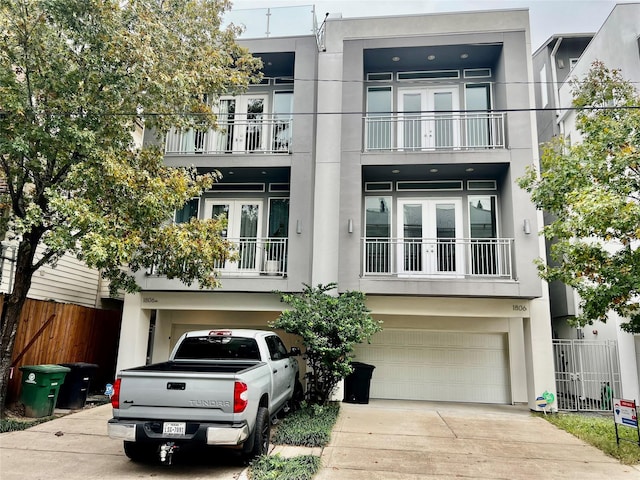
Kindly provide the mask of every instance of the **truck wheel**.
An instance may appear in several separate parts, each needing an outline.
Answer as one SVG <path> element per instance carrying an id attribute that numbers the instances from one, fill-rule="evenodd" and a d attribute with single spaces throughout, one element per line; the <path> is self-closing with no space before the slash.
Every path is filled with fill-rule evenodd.
<path id="1" fill-rule="evenodd" d="M 155 444 L 143 443 L 124 441 L 124 451 L 126 456 L 130 459 L 135 462 L 148 462 L 152 460 L 155 453 L 156 453 L 157 447 Z"/>
<path id="2" fill-rule="evenodd" d="M 304 400 L 304 390 L 302 385 L 299 379 L 295 380 L 293 395 L 291 399 L 291 406 L 293 411 L 299 410 L 301 408 L 301 404 Z"/>
<path id="3" fill-rule="evenodd" d="M 251 460 L 260 456 L 268 453 L 270 438 L 270 421 L 268 409 L 264 407 L 260 407 L 257 413 L 256 422 L 253 434 L 253 438 L 250 440 L 252 444 L 249 450 L 245 451 L 245 460 Z"/>

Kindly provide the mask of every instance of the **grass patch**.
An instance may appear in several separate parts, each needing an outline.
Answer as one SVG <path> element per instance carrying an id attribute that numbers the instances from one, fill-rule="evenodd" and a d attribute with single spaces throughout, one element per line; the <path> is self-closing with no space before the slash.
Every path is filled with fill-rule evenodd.
<path id="1" fill-rule="evenodd" d="M 590 415 L 557 413 L 552 415 L 544 415 L 536 414 L 559 428 L 596 447 L 608 455 L 617 459 L 624 464 L 631 465 L 640 463 L 640 448 L 637 443 L 638 437 L 637 430 L 622 426 L 618 426 L 620 437 L 636 442 L 636 443 L 621 441 L 619 446 L 616 442 L 616 436 L 614 422 L 612 417 L 606 417 Z"/>
<path id="2" fill-rule="evenodd" d="M 23 430 L 48 421 L 53 419 L 53 417 L 45 417 L 32 420 L 18 420 L 9 418 L 5 419 L 0 419 L 0 433 L 4 433 L 14 431 L 18 431 Z"/>
<path id="3" fill-rule="evenodd" d="M 320 466 L 320 458 L 312 455 L 299 456 L 291 458 L 284 458 L 278 454 L 270 456 L 261 456 L 251 464 L 250 477 L 253 480 L 310 480 L 317 472 Z"/>
<path id="4" fill-rule="evenodd" d="M 305 405 L 300 409 L 286 416 L 277 428 L 273 438 L 273 443 L 298 446 L 317 447 L 321 447 L 327 445 L 330 440 L 331 431 L 337 419 L 339 411 L 339 403 L 332 403 L 326 406 L 310 405 Z"/>

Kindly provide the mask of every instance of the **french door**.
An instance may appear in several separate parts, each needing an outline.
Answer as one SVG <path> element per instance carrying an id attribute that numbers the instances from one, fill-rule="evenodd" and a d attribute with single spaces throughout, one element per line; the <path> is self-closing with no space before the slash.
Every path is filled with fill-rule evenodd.
<path id="1" fill-rule="evenodd" d="M 261 218 L 263 207 L 261 200 L 206 200 L 205 205 L 206 213 L 209 218 L 218 218 L 225 214 L 228 220 L 227 230 L 223 232 L 223 236 L 233 242 L 236 247 L 237 261 L 233 262 L 227 262 L 219 267 L 226 270 L 238 270 L 247 271 L 258 270 L 261 260 L 260 255 L 262 250 L 258 246 L 258 242 L 261 236 Z"/>
<path id="2" fill-rule="evenodd" d="M 459 109 L 458 90 L 454 87 L 443 87 L 441 88 L 421 88 L 399 89 L 398 108 L 399 113 L 398 130 L 398 148 L 405 150 L 449 149 L 459 147 L 459 125 L 453 112 Z"/>
<path id="3" fill-rule="evenodd" d="M 399 274 L 410 275 L 460 275 L 464 270 L 464 249 L 460 242 L 455 241 L 462 235 L 462 199 L 398 199 L 398 257 L 397 261 Z"/>
<path id="4" fill-rule="evenodd" d="M 219 107 L 217 113 L 220 130 L 216 132 L 216 144 L 214 150 L 229 153 L 245 153 L 266 151 L 269 147 L 269 137 L 267 117 L 268 107 L 268 94 L 251 94 L 232 97 L 222 97 L 219 102 Z"/>

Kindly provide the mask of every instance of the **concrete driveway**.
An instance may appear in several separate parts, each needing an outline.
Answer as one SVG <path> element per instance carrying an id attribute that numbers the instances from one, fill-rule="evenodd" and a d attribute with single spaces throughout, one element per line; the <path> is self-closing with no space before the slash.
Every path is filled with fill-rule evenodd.
<path id="1" fill-rule="evenodd" d="M 330 445 L 323 450 L 323 468 L 314 480 L 388 480 L 449 479 L 453 478 L 476 479 L 532 479 L 539 478 L 568 479 L 640 479 L 640 468 L 625 466 L 567 433 L 556 428 L 543 419 L 531 416 L 526 407 L 372 400 L 368 405 L 342 404 L 341 412 Z"/>
<path id="2" fill-rule="evenodd" d="M 532 417 L 526 407 L 372 400 L 368 405 L 343 404 L 330 444 L 322 452 L 323 467 L 314 480 L 402 480 L 462 478 L 467 479 L 531 479 L 540 478 L 593 480 L 640 479 L 640 468 L 625 466 L 539 418 Z M 208 452 L 206 457 L 196 456 L 181 459 L 171 466 L 132 463 L 124 455 L 121 442 L 107 438 L 106 423 L 111 414 L 110 404 L 74 413 L 24 431 L 0 434 L 0 479 L 5 480 L 67 479 L 71 480 L 152 478 L 158 479 L 246 480 L 246 472 L 238 458 L 224 451 Z M 320 452 L 306 449 L 275 447 L 285 456 Z"/>
<path id="3" fill-rule="evenodd" d="M 88 409 L 50 421 L 24 431 L 0 434 L 0 479 L 5 480 L 41 480 L 62 479 L 69 480 L 114 479 L 182 479 L 237 480 L 245 468 L 236 457 L 224 451 L 208 452 L 206 458 L 192 457 L 168 466 L 132 463 L 124 454 L 121 441 L 113 440 L 107 436 L 107 421 L 111 416 L 111 405 L 105 405 Z"/>

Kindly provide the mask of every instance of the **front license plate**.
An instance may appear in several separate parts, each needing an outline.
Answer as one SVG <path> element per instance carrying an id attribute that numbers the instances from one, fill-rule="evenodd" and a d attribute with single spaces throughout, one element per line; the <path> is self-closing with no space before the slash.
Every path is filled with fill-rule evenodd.
<path id="1" fill-rule="evenodd" d="M 163 435 L 185 435 L 186 431 L 186 423 L 182 422 L 164 422 L 163 427 Z"/>

